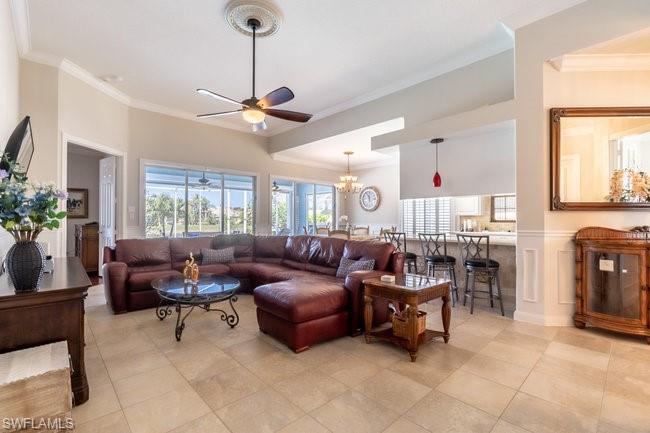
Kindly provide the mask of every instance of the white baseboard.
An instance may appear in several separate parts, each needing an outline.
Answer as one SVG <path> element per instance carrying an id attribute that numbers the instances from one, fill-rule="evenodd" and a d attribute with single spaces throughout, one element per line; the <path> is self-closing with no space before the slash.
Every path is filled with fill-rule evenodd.
<path id="1" fill-rule="evenodd" d="M 514 315 L 514 320 L 531 323 L 544 326 L 573 326 L 573 316 L 549 316 L 541 314 L 537 314 L 519 311 L 520 310 L 515 310 Z"/>

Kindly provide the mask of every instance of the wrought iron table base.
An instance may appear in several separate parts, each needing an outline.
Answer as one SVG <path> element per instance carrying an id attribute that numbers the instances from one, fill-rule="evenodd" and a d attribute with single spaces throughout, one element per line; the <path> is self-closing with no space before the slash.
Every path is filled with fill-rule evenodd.
<path id="1" fill-rule="evenodd" d="M 182 333 L 185 328 L 185 320 L 196 307 L 203 309 L 207 312 L 214 311 L 221 313 L 221 320 L 226 322 L 233 329 L 239 322 L 239 316 L 232 302 L 237 302 L 237 296 L 233 296 L 228 299 L 228 302 L 234 314 L 229 314 L 225 310 L 218 308 L 213 308 L 211 303 L 198 304 L 189 304 L 176 301 L 173 303 L 175 304 L 174 308 L 177 314 L 177 318 L 175 330 L 175 337 L 177 341 L 181 340 Z M 172 304 L 166 304 L 162 299 L 156 310 L 156 315 L 161 321 L 173 313 L 172 308 Z M 181 313 L 183 309 L 190 309 L 185 314 Z"/>

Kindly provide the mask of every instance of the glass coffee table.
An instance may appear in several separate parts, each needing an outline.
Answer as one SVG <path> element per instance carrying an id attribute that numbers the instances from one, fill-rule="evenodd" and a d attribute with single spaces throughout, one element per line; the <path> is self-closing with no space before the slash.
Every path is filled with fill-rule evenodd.
<path id="1" fill-rule="evenodd" d="M 182 276 L 161 278 L 153 281 L 152 286 L 157 292 L 161 300 L 159 305 L 156 309 L 156 315 L 161 321 L 172 314 L 172 305 L 177 313 L 175 332 L 176 341 L 180 341 L 182 333 L 185 327 L 185 320 L 193 310 L 197 307 L 207 311 L 216 311 L 221 313 L 221 320 L 226 322 L 232 329 L 239 323 L 239 316 L 233 305 L 237 300 L 236 293 L 240 287 L 240 281 L 230 276 L 206 274 L 200 277 L 198 281 L 186 281 Z M 232 314 L 214 305 L 228 301 Z"/>

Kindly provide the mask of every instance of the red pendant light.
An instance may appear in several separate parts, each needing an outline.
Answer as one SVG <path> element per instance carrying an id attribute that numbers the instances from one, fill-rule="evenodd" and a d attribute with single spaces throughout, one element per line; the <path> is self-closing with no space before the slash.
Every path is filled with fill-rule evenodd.
<path id="1" fill-rule="evenodd" d="M 430 141 L 431 143 L 436 145 L 436 167 L 435 165 L 436 170 L 432 180 L 434 188 L 440 188 L 442 185 L 442 179 L 438 171 L 438 147 L 439 143 L 443 142 L 445 140 L 442 138 L 435 138 Z"/>

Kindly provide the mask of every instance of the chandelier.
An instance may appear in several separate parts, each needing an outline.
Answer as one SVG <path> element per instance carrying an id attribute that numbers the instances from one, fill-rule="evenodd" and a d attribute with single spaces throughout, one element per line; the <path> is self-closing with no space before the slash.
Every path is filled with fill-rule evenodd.
<path id="1" fill-rule="evenodd" d="M 340 177 L 340 183 L 335 184 L 337 192 L 344 193 L 359 193 L 363 187 L 363 184 L 357 182 L 358 178 L 357 176 L 352 176 L 350 172 L 350 167 L 349 163 L 350 157 L 353 153 L 352 151 L 345 151 L 344 153 L 347 157 L 347 169 L 346 174 Z"/>

